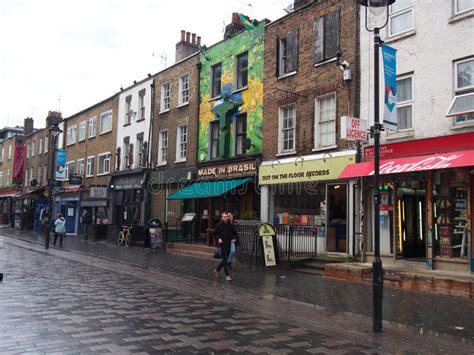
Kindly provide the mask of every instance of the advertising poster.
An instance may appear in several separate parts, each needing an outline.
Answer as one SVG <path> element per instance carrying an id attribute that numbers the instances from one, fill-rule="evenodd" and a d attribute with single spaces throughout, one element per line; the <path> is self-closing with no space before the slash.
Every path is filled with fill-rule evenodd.
<path id="1" fill-rule="evenodd" d="M 391 130 L 398 130 L 397 107 L 397 92 L 396 69 L 396 49 L 384 44 L 382 47 L 382 51 L 385 81 L 384 90 L 384 114 L 383 123 L 385 128 Z"/>
<path id="2" fill-rule="evenodd" d="M 66 178 L 66 172 L 65 168 L 66 164 L 66 150 L 62 149 L 57 149 L 56 152 L 55 173 L 55 179 L 64 181 Z"/>
<path id="3" fill-rule="evenodd" d="M 24 176 L 24 170 L 25 154 L 26 150 L 24 144 L 20 145 L 16 145 L 15 148 L 14 156 L 13 177 L 13 181 L 16 182 L 23 182 Z"/>

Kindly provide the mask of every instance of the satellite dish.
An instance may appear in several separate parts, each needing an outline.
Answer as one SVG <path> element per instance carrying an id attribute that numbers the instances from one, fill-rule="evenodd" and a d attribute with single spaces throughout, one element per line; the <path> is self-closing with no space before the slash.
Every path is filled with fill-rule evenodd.
<path id="1" fill-rule="evenodd" d="M 283 9 L 288 15 L 289 13 L 293 12 L 294 8 L 294 3 L 290 3 L 287 7 Z"/>

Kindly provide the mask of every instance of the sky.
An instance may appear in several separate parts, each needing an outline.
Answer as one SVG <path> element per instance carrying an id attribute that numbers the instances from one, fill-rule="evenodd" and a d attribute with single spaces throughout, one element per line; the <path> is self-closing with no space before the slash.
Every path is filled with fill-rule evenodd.
<path id="1" fill-rule="evenodd" d="M 185 30 L 202 37 L 202 44 L 209 46 L 221 40 L 225 25 L 230 23 L 232 12 L 239 12 L 259 20 L 265 18 L 274 20 L 285 15 L 284 10 L 293 0 L 73 0 L 72 0 L 0 0 L 0 127 L 22 125 L 25 117 L 34 117 L 35 128 L 43 128 L 48 111 L 53 110 L 62 112 L 64 117 L 70 116 L 115 94 L 121 86 L 125 88 L 146 77 L 148 73 L 154 74 L 175 62 L 175 45 L 180 39 L 180 31 Z"/>

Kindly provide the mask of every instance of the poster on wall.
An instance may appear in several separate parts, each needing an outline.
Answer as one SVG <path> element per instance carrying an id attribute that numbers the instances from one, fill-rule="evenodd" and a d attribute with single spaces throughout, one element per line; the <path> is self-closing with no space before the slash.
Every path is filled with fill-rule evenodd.
<path id="1" fill-rule="evenodd" d="M 66 178 L 66 168 L 65 170 L 66 162 L 66 150 L 62 149 L 57 149 L 56 152 L 55 173 L 55 179 L 58 180 L 64 181 Z"/>

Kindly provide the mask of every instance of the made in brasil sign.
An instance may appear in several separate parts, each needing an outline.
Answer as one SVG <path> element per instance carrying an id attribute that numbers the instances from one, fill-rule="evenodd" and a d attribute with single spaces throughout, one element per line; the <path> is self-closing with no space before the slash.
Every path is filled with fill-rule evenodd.
<path id="1" fill-rule="evenodd" d="M 396 49 L 387 45 L 383 44 L 382 49 L 385 82 L 384 89 L 384 115 L 383 122 L 386 129 L 398 131 L 397 106 L 397 92 L 396 69 Z"/>
<path id="2" fill-rule="evenodd" d="M 66 171 L 65 167 L 66 163 L 66 150 L 62 149 L 57 149 L 56 152 L 55 173 L 55 179 L 58 180 L 65 180 L 66 178 Z"/>

